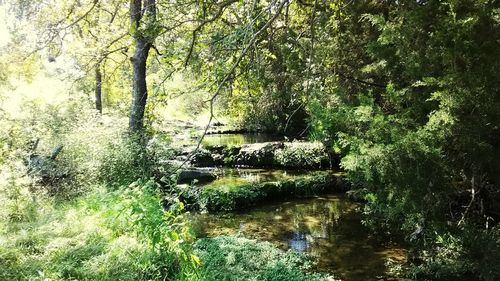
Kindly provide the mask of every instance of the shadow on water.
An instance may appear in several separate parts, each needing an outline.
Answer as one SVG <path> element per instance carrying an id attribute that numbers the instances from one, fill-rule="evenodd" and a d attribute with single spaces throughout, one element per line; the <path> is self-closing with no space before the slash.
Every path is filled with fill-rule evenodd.
<path id="1" fill-rule="evenodd" d="M 192 227 L 198 237 L 240 234 L 248 238 L 270 241 L 283 249 L 289 249 L 307 253 L 316 259 L 317 264 L 314 270 L 333 273 L 345 280 L 397 280 L 396 276 L 388 272 L 387 263 L 402 264 L 406 261 L 406 250 L 394 244 L 380 243 L 380 237 L 373 237 L 361 222 L 361 206 L 348 200 L 341 196 L 325 196 L 306 200 L 300 200 L 264 206 L 246 212 L 220 215 L 198 214 L 193 216 Z"/>

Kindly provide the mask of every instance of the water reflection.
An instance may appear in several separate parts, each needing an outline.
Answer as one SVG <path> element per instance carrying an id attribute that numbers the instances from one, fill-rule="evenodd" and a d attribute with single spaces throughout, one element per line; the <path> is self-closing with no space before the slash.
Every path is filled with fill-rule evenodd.
<path id="1" fill-rule="evenodd" d="M 242 213 L 219 215 L 197 215 L 193 217 L 193 228 L 198 237 L 235 234 L 240 234 L 246 237 L 269 241 L 284 249 L 292 249 L 299 252 L 305 252 L 316 258 L 318 262 L 316 270 L 331 272 L 341 277 L 345 280 L 387 280 L 394 278 L 387 270 L 386 264 L 388 261 L 403 263 L 405 259 L 405 251 L 400 247 L 379 243 L 380 239 L 371 236 L 367 230 L 361 223 L 360 210 L 361 206 L 338 196 L 327 196 L 311 199 L 270 205 Z"/>
<path id="2" fill-rule="evenodd" d="M 309 247 L 309 242 L 306 236 L 307 236 L 306 233 L 299 231 L 294 231 L 292 237 L 288 242 L 288 248 L 292 249 L 298 252 L 305 252 Z M 310 241 L 311 240 L 313 238 L 309 237 Z"/>
<path id="3" fill-rule="evenodd" d="M 281 181 L 293 179 L 299 177 L 325 175 L 329 174 L 332 175 L 337 175 L 339 174 L 332 171 L 318 171 L 296 170 L 265 169 L 240 168 L 218 168 L 213 170 L 217 175 L 218 178 L 214 181 L 206 185 L 210 187 L 229 186 L 234 186 L 240 184 L 270 182 Z"/>
<path id="4" fill-rule="evenodd" d="M 265 134 L 260 134 L 257 133 L 253 134 L 218 134 L 206 135 L 203 140 L 202 144 L 207 146 L 224 145 L 237 145 L 257 143 L 263 142 L 278 141 L 283 141 L 284 137 L 279 135 Z"/>

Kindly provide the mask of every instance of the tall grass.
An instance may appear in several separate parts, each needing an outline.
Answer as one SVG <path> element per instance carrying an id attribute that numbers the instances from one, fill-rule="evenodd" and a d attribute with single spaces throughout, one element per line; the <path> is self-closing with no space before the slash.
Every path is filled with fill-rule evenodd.
<path id="1" fill-rule="evenodd" d="M 0 156 L 0 244 L 0 280 L 197 280 L 197 258 L 191 255 L 190 247 L 191 241 L 182 219 L 182 204 L 174 204 L 170 210 L 164 210 L 158 186 L 151 180 L 153 163 L 168 152 L 156 148 L 153 154 L 147 142 L 143 144 L 140 156 L 126 137 L 126 119 L 118 114 L 98 115 L 84 96 L 78 93 L 68 94 L 65 87 L 58 95 L 63 98 L 46 99 L 32 92 L 17 92 L 18 96 L 6 96 L 0 91 Z M 63 150 L 49 166 L 61 177 L 49 177 L 50 181 L 40 181 L 40 174 L 28 173 L 27 160 L 36 155 L 43 158 L 49 156 L 53 147 L 63 144 Z M 36 150 L 31 149 L 36 138 L 40 140 Z"/>

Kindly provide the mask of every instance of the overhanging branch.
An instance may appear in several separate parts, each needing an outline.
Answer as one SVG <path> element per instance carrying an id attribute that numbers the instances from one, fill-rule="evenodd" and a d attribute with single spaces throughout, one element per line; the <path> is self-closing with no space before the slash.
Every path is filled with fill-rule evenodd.
<path id="1" fill-rule="evenodd" d="M 205 20 L 202 22 L 193 30 L 191 43 L 184 64 L 185 68 L 188 64 L 193 52 L 194 46 L 196 44 L 197 34 L 204 26 L 218 19 L 223 13 L 225 9 L 225 8 L 234 3 L 238 1 L 236 0 L 227 0 L 220 5 L 218 10 L 216 14 L 210 18 Z"/>
<path id="2" fill-rule="evenodd" d="M 215 118 L 214 113 L 214 103 L 215 99 L 219 96 L 224 86 L 230 78 L 238 66 L 251 48 L 254 44 L 257 39 L 278 17 L 282 13 L 283 7 L 287 4 L 289 0 L 283 0 L 278 6 L 275 14 L 252 36 L 250 40 L 246 46 L 242 51 L 235 62 L 218 85 L 217 89 L 209 100 L 210 115 L 206 126 L 205 127 L 202 135 L 198 141 L 195 149 L 187 159 L 180 165 L 175 169 L 173 173 L 177 172 L 180 169 L 192 158 L 199 149 L 204 138 L 207 133 L 213 119 Z"/>

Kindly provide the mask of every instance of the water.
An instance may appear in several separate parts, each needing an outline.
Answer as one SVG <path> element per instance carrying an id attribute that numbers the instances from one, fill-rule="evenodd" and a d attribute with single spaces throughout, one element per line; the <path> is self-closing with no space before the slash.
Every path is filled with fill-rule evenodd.
<path id="1" fill-rule="evenodd" d="M 233 168 L 218 168 L 214 170 L 218 177 L 215 181 L 204 185 L 208 187 L 232 186 L 236 186 L 241 184 L 271 182 L 288 180 L 306 176 L 324 175 L 328 174 L 337 175 L 330 171 L 318 171 L 296 170 L 270 169 Z"/>
<path id="2" fill-rule="evenodd" d="M 406 251 L 401 247 L 393 243 L 385 242 L 379 237 L 373 237 L 361 222 L 361 205 L 352 202 L 341 196 L 332 195 L 304 200 L 297 200 L 264 206 L 245 212 L 220 215 L 204 214 L 193 215 L 192 222 L 192 228 L 198 237 L 211 237 L 221 235 L 229 235 L 240 234 L 248 238 L 270 241 L 284 250 L 291 249 L 309 254 L 317 260 L 317 264 L 314 270 L 332 273 L 344 280 L 399 280 L 394 272 L 390 272 L 387 264 L 399 265 L 404 264 L 406 257 Z"/>
<path id="3" fill-rule="evenodd" d="M 206 146 L 227 145 L 229 146 L 234 145 L 238 145 L 255 143 L 275 141 L 285 141 L 283 136 L 267 134 L 260 134 L 254 133 L 256 134 L 218 134 L 206 135 L 201 143 Z"/>
<path id="4" fill-rule="evenodd" d="M 362 205 L 350 201 L 344 197 L 331 195 L 304 200 L 296 200 L 282 203 L 270 204 L 240 213 L 218 214 L 194 214 L 190 220 L 192 228 L 198 237 L 208 237 L 240 234 L 248 238 L 268 241 L 285 250 L 291 249 L 298 252 L 306 253 L 314 257 L 317 262 L 315 271 L 329 272 L 345 280 L 398 280 L 396 273 L 389 270 L 395 267 L 389 265 L 401 266 L 406 260 L 406 252 L 404 248 L 388 241 L 383 237 L 374 237 L 361 223 Z M 220 168 L 215 170 L 219 178 L 205 186 L 217 188 L 236 186 L 240 184 L 287 180 L 317 173 L 334 173 L 330 171 L 307 171 L 293 170 Z M 217 134 L 205 136 L 203 145 L 232 145 L 285 140 L 282 136 L 263 134 Z"/>

